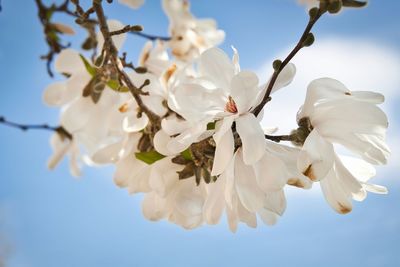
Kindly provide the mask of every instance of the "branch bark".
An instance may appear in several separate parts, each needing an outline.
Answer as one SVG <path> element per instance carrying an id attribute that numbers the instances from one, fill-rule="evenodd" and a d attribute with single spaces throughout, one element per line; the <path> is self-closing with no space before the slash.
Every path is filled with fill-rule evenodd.
<path id="1" fill-rule="evenodd" d="M 104 44 L 103 48 L 106 52 L 105 58 L 105 62 L 110 61 L 119 75 L 122 81 L 126 84 L 137 103 L 142 112 L 146 114 L 151 122 L 157 126 L 160 122 L 160 117 L 148 108 L 143 102 L 141 96 L 142 90 L 135 86 L 130 79 L 124 70 L 119 67 L 118 51 L 113 42 L 111 33 L 108 27 L 106 19 L 102 5 L 102 0 L 93 0 L 93 8 L 97 16 L 100 29 L 104 39 Z"/>
<path id="2" fill-rule="evenodd" d="M 271 93 L 277 79 L 282 71 L 286 66 L 294 57 L 304 46 L 304 42 L 306 41 L 310 34 L 312 29 L 315 24 L 319 19 L 326 11 L 318 7 L 316 14 L 310 15 L 310 19 L 302 35 L 297 44 L 291 52 L 274 72 L 272 76 L 270 81 L 267 86 L 266 91 L 261 103 L 252 111 L 256 116 L 260 113 L 263 108 L 271 99 Z"/>

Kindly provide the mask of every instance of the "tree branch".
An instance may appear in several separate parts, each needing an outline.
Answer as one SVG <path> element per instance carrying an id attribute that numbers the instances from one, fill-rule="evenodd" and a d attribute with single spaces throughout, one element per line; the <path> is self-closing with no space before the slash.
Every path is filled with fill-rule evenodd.
<path id="1" fill-rule="evenodd" d="M 160 122 L 160 118 L 144 104 L 141 98 L 142 90 L 135 86 L 131 81 L 129 77 L 124 70 L 120 69 L 119 64 L 118 51 L 114 44 L 108 27 L 101 0 L 93 0 L 93 8 L 97 16 L 100 29 L 104 39 L 103 51 L 104 49 L 106 52 L 105 59 L 104 63 L 110 60 L 115 69 L 118 73 L 122 81 L 126 84 L 137 103 L 140 109 L 140 111 L 145 113 L 153 124 L 158 125 Z"/>
<path id="2" fill-rule="evenodd" d="M 34 130 L 46 130 L 56 132 L 71 140 L 73 139 L 72 134 L 71 134 L 62 126 L 50 126 L 47 124 L 22 124 L 13 122 L 8 120 L 4 117 L 0 115 L 0 124 L 2 124 L 10 127 L 19 129 L 23 131 Z"/>
<path id="3" fill-rule="evenodd" d="M 306 46 L 305 43 L 309 37 L 311 33 L 312 28 L 322 15 L 326 12 L 320 8 L 314 10 L 316 14 L 312 14 L 312 10 L 310 10 L 310 19 L 302 35 L 297 44 L 283 62 L 279 64 L 272 75 L 271 79 L 266 88 L 266 92 L 263 98 L 261 103 L 252 111 L 257 116 L 263 108 L 271 99 L 271 93 L 275 83 L 279 75 L 286 66 L 292 59 L 302 48 Z"/>

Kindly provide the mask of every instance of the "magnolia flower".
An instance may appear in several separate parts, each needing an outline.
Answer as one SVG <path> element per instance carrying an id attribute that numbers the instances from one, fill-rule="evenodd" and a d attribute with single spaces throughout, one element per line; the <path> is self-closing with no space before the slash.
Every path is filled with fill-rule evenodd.
<path id="1" fill-rule="evenodd" d="M 334 158 L 334 152 L 332 143 L 337 143 L 342 145 L 358 155 L 371 164 L 386 164 L 390 151 L 385 142 L 386 130 L 388 126 L 387 118 L 384 112 L 375 105 L 383 103 L 384 98 L 381 94 L 363 91 L 350 91 L 341 83 L 336 80 L 325 78 L 313 81 L 309 86 L 306 98 L 305 103 L 299 112 L 297 117 L 298 121 L 309 120 L 311 131 L 304 144 L 303 148 L 303 152 L 299 162 L 299 168 L 309 176 L 313 180 L 320 180 L 325 176 L 333 164 Z"/>
<path id="2" fill-rule="evenodd" d="M 138 9 L 139 8 L 144 4 L 145 0 L 118 0 L 118 2 L 127 6 L 134 9 Z"/>
<path id="3" fill-rule="evenodd" d="M 362 91 L 351 91 L 338 81 L 326 78 L 313 81 L 309 86 L 305 102 L 298 114 L 298 123 L 307 131 L 311 131 L 305 141 L 297 163 L 299 170 L 313 181 L 320 181 L 325 192 L 334 192 L 339 193 L 334 196 L 326 197 L 333 207 L 341 213 L 345 213 L 351 210 L 350 202 L 338 201 L 334 205 L 332 199 L 337 200 L 340 191 L 346 198 L 351 194 L 356 195 L 364 192 L 362 187 L 355 177 L 344 167 L 335 153 L 333 143 L 338 143 L 360 156 L 366 161 L 373 164 L 385 164 L 390 153 L 385 141 L 386 129 L 388 125 L 387 117 L 381 109 L 376 106 L 384 101 L 383 95 L 377 93 Z"/>
<path id="4" fill-rule="evenodd" d="M 142 49 L 138 62 L 139 66 L 147 67 L 147 71 L 159 77 L 163 76 L 163 74 L 167 71 L 170 66 L 174 64 L 174 63 L 170 61 L 168 54 L 165 47 L 165 43 L 157 39 L 153 47 L 153 42 L 150 41 L 145 43 L 144 47 Z"/>
<path id="5" fill-rule="evenodd" d="M 200 137 L 207 129 L 207 124 L 217 120 L 213 137 L 216 143 L 216 150 L 212 175 L 218 175 L 223 172 L 233 156 L 235 146 L 232 126 L 235 122 L 236 131 L 240 137 L 243 149 L 243 159 L 246 164 L 253 164 L 261 158 L 265 151 L 265 136 L 258 119 L 251 112 L 261 100 L 264 90 L 258 86 L 258 77 L 251 71 L 241 71 L 238 60 L 239 56 L 236 51 L 232 62 L 223 51 L 217 48 L 211 48 L 203 53 L 198 59 L 198 75 L 197 79 L 182 82 L 173 89 L 168 103 L 171 109 L 175 111 L 185 119 L 192 127 L 182 135 L 177 136 L 174 140 L 181 143 L 183 148 L 187 147 L 194 140 L 185 136 Z M 274 91 L 287 84 L 293 79 L 295 66 L 291 64 L 285 69 L 276 83 Z"/>
<path id="6" fill-rule="evenodd" d="M 169 19 L 170 23 L 169 32 L 170 30 L 171 39 L 169 43 L 173 55 L 182 60 L 190 60 L 200 54 L 205 50 L 211 47 L 216 46 L 224 40 L 226 34 L 221 30 L 217 30 L 216 22 L 212 19 L 196 19 L 190 12 L 189 2 L 186 0 L 162 0 L 163 8 Z"/>

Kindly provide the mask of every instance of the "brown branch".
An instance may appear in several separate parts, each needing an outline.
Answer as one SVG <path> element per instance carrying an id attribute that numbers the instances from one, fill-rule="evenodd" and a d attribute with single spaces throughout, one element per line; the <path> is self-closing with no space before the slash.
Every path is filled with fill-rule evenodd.
<path id="1" fill-rule="evenodd" d="M 0 115 L 0 124 L 2 124 L 10 127 L 19 129 L 23 131 L 34 130 L 46 130 L 56 132 L 65 137 L 71 140 L 72 140 L 73 136 L 62 126 L 50 126 L 47 124 L 22 124 L 9 121 L 4 117 Z"/>
<path id="2" fill-rule="evenodd" d="M 139 32 L 143 30 L 143 27 L 140 25 L 127 25 L 122 28 L 122 29 L 110 32 L 111 37 L 112 36 L 121 34 L 131 32 Z"/>
<path id="3" fill-rule="evenodd" d="M 105 58 L 105 62 L 110 61 L 119 75 L 121 80 L 126 84 L 137 103 L 140 109 L 140 111 L 146 114 L 151 122 L 155 125 L 158 125 L 160 122 L 160 118 L 144 104 L 142 100 L 140 95 L 143 94 L 142 90 L 134 85 L 124 70 L 120 69 L 119 64 L 118 51 L 114 44 L 108 27 L 101 0 L 93 0 L 93 8 L 97 16 L 100 29 L 104 39 L 104 44 L 102 49 L 106 51 Z"/>
<path id="4" fill-rule="evenodd" d="M 38 10 L 38 16 L 41 23 L 43 27 L 43 31 L 45 35 L 47 44 L 49 48 L 49 52 L 45 55 L 41 56 L 41 59 L 47 60 L 47 70 L 49 75 L 53 78 L 53 74 L 51 68 L 51 64 L 55 55 L 61 52 L 62 49 L 69 47 L 69 44 L 62 44 L 59 36 L 61 33 L 57 28 L 56 24 L 52 23 L 51 19 L 54 13 L 58 12 L 65 13 L 69 15 L 74 15 L 74 13 L 68 9 L 69 0 L 65 0 L 62 4 L 58 6 L 54 4 L 47 6 L 43 4 L 42 0 L 35 0 Z"/>
<path id="5" fill-rule="evenodd" d="M 275 83 L 279 75 L 286 66 L 292 59 L 303 47 L 308 46 L 304 44 L 310 36 L 312 28 L 319 19 L 326 11 L 320 8 L 316 9 L 310 11 L 310 19 L 300 39 L 297 44 L 283 62 L 279 63 L 272 76 L 271 79 L 266 88 L 266 92 L 263 98 L 261 103 L 252 111 L 257 116 L 263 108 L 271 99 L 271 93 Z M 314 14 L 311 12 L 315 12 Z"/>
<path id="6" fill-rule="evenodd" d="M 292 135 L 282 135 L 276 136 L 268 135 L 264 135 L 266 139 L 273 141 L 278 143 L 282 141 L 292 141 L 294 140 L 294 136 Z"/>
<path id="7" fill-rule="evenodd" d="M 138 32 L 132 31 L 134 32 L 130 32 L 130 33 L 146 39 L 153 41 L 159 40 L 163 41 L 167 41 L 171 40 L 171 37 L 159 36 L 148 34 L 142 32 Z"/>

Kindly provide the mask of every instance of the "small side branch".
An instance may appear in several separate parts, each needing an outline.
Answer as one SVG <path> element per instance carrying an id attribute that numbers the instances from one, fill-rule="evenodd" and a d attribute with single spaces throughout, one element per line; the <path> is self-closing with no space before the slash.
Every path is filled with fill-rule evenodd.
<path id="1" fill-rule="evenodd" d="M 14 128 L 15 128 L 19 129 L 23 131 L 34 130 L 44 130 L 56 132 L 62 135 L 63 136 L 68 138 L 72 140 L 72 135 L 62 126 L 50 126 L 47 124 L 22 124 L 14 122 L 8 120 L 4 117 L 0 115 L 0 124 Z"/>
<path id="2" fill-rule="evenodd" d="M 283 135 L 275 136 L 269 135 L 265 135 L 266 140 L 267 139 L 278 143 L 282 141 L 292 141 L 294 140 L 294 136 L 292 135 Z"/>
<path id="3" fill-rule="evenodd" d="M 159 36 L 148 34 L 141 32 L 136 31 L 131 31 L 130 33 L 146 39 L 153 41 L 159 40 L 163 41 L 167 41 L 171 40 L 171 37 Z"/>

